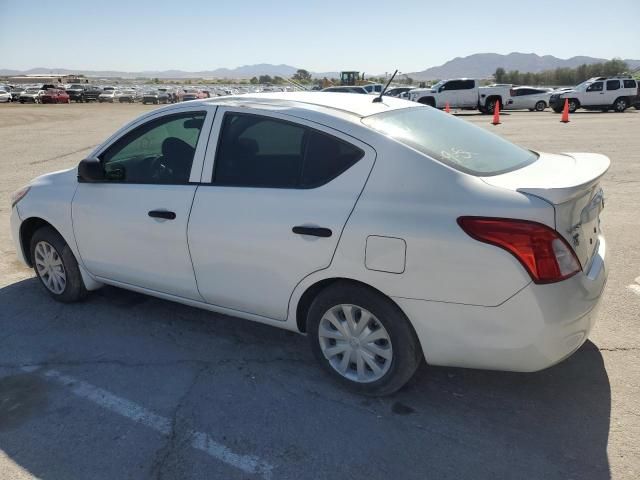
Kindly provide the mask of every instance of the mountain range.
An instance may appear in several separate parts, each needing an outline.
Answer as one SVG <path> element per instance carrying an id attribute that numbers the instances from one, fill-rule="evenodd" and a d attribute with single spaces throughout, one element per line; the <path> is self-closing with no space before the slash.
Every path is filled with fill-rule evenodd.
<path id="1" fill-rule="evenodd" d="M 299 68 L 283 64 L 277 65 L 264 63 L 264 64 L 247 65 L 234 68 L 219 68 L 211 70 L 195 71 L 171 70 L 151 70 L 132 72 L 109 70 L 92 70 L 57 68 L 47 68 L 39 67 L 26 70 L 16 70 L 0 68 L 0 76 L 30 75 L 55 73 L 64 75 L 83 74 L 90 77 L 109 78 L 150 78 L 173 79 L 206 78 L 248 79 L 262 75 L 291 77 Z M 339 72 L 319 72 L 312 74 L 316 77 L 321 78 L 326 77 L 330 78 L 339 76 Z"/>
<path id="2" fill-rule="evenodd" d="M 465 57 L 457 57 L 439 66 L 431 67 L 421 71 L 406 74 L 416 80 L 431 80 L 461 77 L 480 78 L 489 78 L 497 68 L 501 67 L 508 71 L 515 70 L 522 72 L 531 72 L 535 73 L 558 68 L 575 68 L 583 64 L 605 63 L 608 59 L 585 56 L 576 56 L 566 59 L 557 58 L 551 55 L 540 56 L 533 53 L 525 53 L 513 52 L 506 55 L 491 53 L 483 53 L 475 54 Z M 624 59 L 632 70 L 640 67 L 640 60 Z"/>
<path id="3" fill-rule="evenodd" d="M 563 67 L 574 68 L 582 64 L 602 63 L 608 59 L 585 56 L 579 56 L 563 59 L 548 55 L 540 56 L 533 53 L 522 53 L 514 52 L 506 55 L 491 53 L 481 53 L 463 57 L 457 57 L 439 66 L 431 67 L 421 71 L 406 74 L 415 80 L 430 80 L 460 77 L 489 78 L 499 66 L 507 70 L 518 70 L 522 72 L 536 72 Z M 61 74 L 84 74 L 91 77 L 150 78 L 175 79 L 200 78 L 216 78 L 245 79 L 262 75 L 289 77 L 295 73 L 298 67 L 282 64 L 278 65 L 266 64 L 247 65 L 234 68 L 221 68 L 192 72 L 177 70 L 127 72 L 107 70 L 74 70 L 62 68 L 34 68 L 22 71 L 0 68 L 0 76 L 8 76 L 32 74 L 47 74 L 53 72 Z M 315 78 L 335 78 L 339 76 L 338 72 L 311 72 Z M 640 67 L 640 60 L 625 59 L 632 70 Z"/>

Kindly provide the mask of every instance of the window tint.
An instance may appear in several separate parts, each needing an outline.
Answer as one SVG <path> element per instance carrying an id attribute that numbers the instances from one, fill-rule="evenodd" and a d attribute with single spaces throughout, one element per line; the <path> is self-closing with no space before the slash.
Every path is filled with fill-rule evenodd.
<path id="1" fill-rule="evenodd" d="M 232 186 L 282 188 L 313 188 L 327 183 L 355 164 L 365 154 L 360 149 L 327 134 L 290 122 L 255 115 L 228 113 L 224 117 L 215 163 L 214 184 Z"/>
<path id="2" fill-rule="evenodd" d="M 455 80 L 447 82 L 440 88 L 444 91 L 454 90 L 458 90 L 462 88 L 461 85 L 461 81 L 460 81 Z"/>
<path id="3" fill-rule="evenodd" d="M 603 82 L 594 82 L 585 90 L 589 92 L 596 91 L 603 91 Z"/>
<path id="4" fill-rule="evenodd" d="M 151 121 L 135 129 L 118 140 L 101 155 L 101 160 L 104 166 L 106 178 L 112 181 L 132 183 L 184 184 L 188 182 L 197 143 L 206 114 L 205 112 L 192 112 L 183 114 L 169 115 Z"/>
<path id="5" fill-rule="evenodd" d="M 474 80 L 453 80 L 448 82 L 441 88 L 444 90 L 461 90 L 470 89 L 474 88 L 475 84 Z"/>
<path id="6" fill-rule="evenodd" d="M 608 91 L 620 89 L 620 81 L 618 80 L 608 80 L 606 83 L 606 88 Z"/>
<path id="7" fill-rule="evenodd" d="M 636 84 L 635 80 L 623 80 L 624 88 L 636 88 Z"/>

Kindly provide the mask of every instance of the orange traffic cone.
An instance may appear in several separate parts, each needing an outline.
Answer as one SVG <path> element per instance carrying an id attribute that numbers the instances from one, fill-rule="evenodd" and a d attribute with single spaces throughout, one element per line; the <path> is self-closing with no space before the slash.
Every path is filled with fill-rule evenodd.
<path id="1" fill-rule="evenodd" d="M 448 102 L 446 102 L 445 107 L 445 109 L 444 109 L 446 113 L 450 113 L 450 107 Z"/>
<path id="2" fill-rule="evenodd" d="M 569 108 L 568 99 L 565 99 L 564 107 L 562 113 L 561 122 L 564 123 L 569 123 Z"/>
<path id="3" fill-rule="evenodd" d="M 492 123 L 494 125 L 498 125 L 501 123 L 500 120 L 500 102 L 496 101 L 494 107 L 494 113 Z"/>

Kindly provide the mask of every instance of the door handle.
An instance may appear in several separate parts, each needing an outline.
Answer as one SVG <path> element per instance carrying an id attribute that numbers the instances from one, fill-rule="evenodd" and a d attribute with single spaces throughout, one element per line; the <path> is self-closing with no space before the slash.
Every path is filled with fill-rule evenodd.
<path id="1" fill-rule="evenodd" d="M 296 234 L 314 236 L 318 237 L 327 238 L 332 236 L 332 232 L 330 229 L 321 227 L 299 226 L 294 226 L 291 231 Z"/>
<path id="2" fill-rule="evenodd" d="M 163 219 L 172 220 L 176 218 L 176 216 L 175 212 L 168 211 L 164 210 L 153 210 L 148 212 L 148 216 L 154 218 L 158 218 Z"/>

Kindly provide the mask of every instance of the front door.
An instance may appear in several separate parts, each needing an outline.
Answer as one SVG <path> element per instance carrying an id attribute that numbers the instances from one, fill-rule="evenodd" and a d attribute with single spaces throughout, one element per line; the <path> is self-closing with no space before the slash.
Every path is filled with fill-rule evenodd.
<path id="1" fill-rule="evenodd" d="M 597 81 L 590 84 L 586 89 L 584 95 L 584 99 L 581 99 L 581 103 L 588 106 L 597 105 L 605 105 L 607 104 L 605 96 L 604 81 Z"/>
<path id="2" fill-rule="evenodd" d="M 210 131 L 211 120 L 204 107 L 184 109 L 153 116 L 126 132 L 98 154 L 105 173 L 105 180 L 98 183 L 79 183 L 72 205 L 73 227 L 81 258 L 88 271 L 98 277 L 160 292 L 200 300 L 189 255 L 186 235 L 188 218 L 196 188 L 200 177 L 207 134 L 200 135 L 203 130 Z"/>
<path id="3" fill-rule="evenodd" d="M 322 126 L 282 114 L 219 107 L 208 148 L 216 147 L 215 162 L 207 156 L 202 185 L 198 188 L 191 213 L 188 232 L 190 249 L 200 293 L 206 302 L 234 310 L 279 320 L 286 320 L 289 299 L 296 285 L 306 276 L 330 265 L 343 228 L 364 186 L 375 159 L 374 149 L 350 137 Z M 203 184 L 208 171 L 213 173 L 211 183 Z"/>

